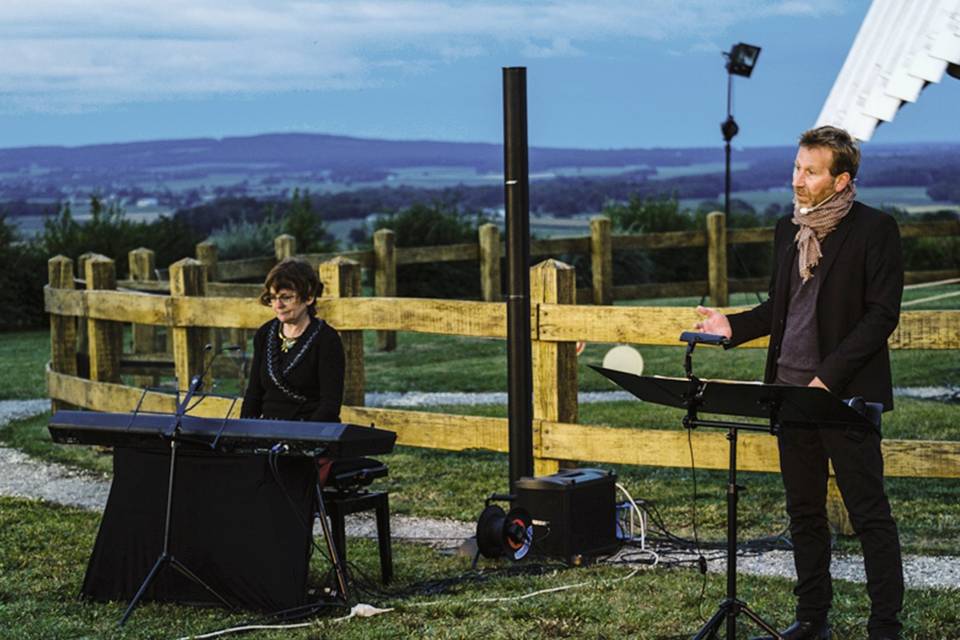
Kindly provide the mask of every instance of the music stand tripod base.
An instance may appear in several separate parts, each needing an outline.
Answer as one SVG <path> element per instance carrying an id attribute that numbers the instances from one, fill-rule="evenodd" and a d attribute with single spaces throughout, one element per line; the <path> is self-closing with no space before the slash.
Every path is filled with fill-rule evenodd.
<path id="1" fill-rule="evenodd" d="M 178 405 L 171 428 L 165 436 L 169 438 L 170 446 L 170 459 L 162 551 L 128 606 L 118 623 L 121 628 L 127 621 L 153 581 L 164 566 L 170 566 L 204 589 L 231 611 L 237 610 L 232 604 L 170 553 L 170 540 L 175 481 L 177 454 L 183 419 L 193 397 L 201 388 L 204 371 L 193 378 L 183 399 Z"/>
<path id="2" fill-rule="evenodd" d="M 690 374 L 688 378 L 642 376 L 590 366 L 641 400 L 688 410 L 682 424 L 687 428 L 706 427 L 726 428 L 729 445 L 728 484 L 726 495 L 727 517 L 727 594 L 714 614 L 692 640 L 715 640 L 722 625 L 726 625 L 726 640 L 736 640 L 736 618 L 743 613 L 776 640 L 783 636 L 737 597 L 736 555 L 737 551 L 737 505 L 739 493 L 742 489 L 737 483 L 737 442 L 740 429 L 776 434 L 783 428 L 806 428 L 810 426 L 875 428 L 869 420 L 825 389 L 768 384 L 700 379 Z M 720 420 L 699 419 L 698 412 L 766 419 L 767 424 Z"/>
<path id="3" fill-rule="evenodd" d="M 227 608 L 232 611 L 237 610 L 232 604 L 170 553 L 169 548 L 173 497 L 178 443 L 175 435 L 170 443 L 171 448 L 166 509 L 162 551 L 128 606 L 118 623 L 121 628 L 127 621 L 153 581 L 164 566 L 169 566 L 176 570 L 193 582 L 203 588 Z"/>

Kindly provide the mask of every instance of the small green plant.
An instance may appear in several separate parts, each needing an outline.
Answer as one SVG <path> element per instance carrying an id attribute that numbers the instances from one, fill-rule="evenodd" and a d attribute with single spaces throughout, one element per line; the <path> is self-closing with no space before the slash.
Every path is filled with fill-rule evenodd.
<path id="1" fill-rule="evenodd" d="M 283 220 L 284 232 L 294 236 L 297 241 L 297 249 L 299 253 L 327 252 L 336 250 L 336 242 L 327 229 L 320 213 L 314 210 L 309 190 L 304 190 L 301 195 L 300 189 L 295 189 L 290 202 L 288 210 Z"/>
<path id="2" fill-rule="evenodd" d="M 273 251 L 273 243 L 275 238 L 286 231 L 284 222 L 271 215 L 259 222 L 254 222 L 243 219 L 236 221 L 231 221 L 214 231 L 208 239 L 217 246 L 219 259 L 227 260 L 270 255 Z"/>

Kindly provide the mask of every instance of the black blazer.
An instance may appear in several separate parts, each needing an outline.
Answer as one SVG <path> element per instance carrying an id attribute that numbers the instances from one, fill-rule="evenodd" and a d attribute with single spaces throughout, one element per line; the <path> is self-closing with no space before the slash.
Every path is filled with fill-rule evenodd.
<path id="1" fill-rule="evenodd" d="M 816 374 L 834 394 L 844 398 L 861 396 L 867 401 L 882 402 L 886 411 L 893 408 L 892 384 L 887 339 L 898 324 L 903 286 L 903 266 L 899 231 L 896 221 L 889 215 L 855 201 L 851 210 L 821 244 L 823 256 L 814 271 L 814 277 L 822 278 L 816 306 L 820 361 Z M 792 214 L 777 221 L 774 245 L 774 268 L 770 284 L 769 299 L 751 310 L 729 316 L 732 332 L 731 347 L 767 335 L 771 336 L 767 357 L 764 381 L 771 384 L 776 378 L 776 368 L 785 326 L 789 296 L 790 269 L 798 269 L 798 253 L 794 239 L 798 227 L 791 223 Z"/>

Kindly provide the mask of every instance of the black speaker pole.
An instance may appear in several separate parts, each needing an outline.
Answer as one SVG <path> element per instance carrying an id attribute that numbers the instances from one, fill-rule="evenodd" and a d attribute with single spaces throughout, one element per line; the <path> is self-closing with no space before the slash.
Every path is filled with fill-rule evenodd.
<path id="1" fill-rule="evenodd" d="M 508 365 L 509 451 L 510 491 L 513 493 L 515 483 L 521 476 L 533 476 L 532 398 L 532 363 L 530 333 L 530 317 L 529 178 L 527 132 L 526 67 L 504 67 L 503 73 L 504 121 L 504 167 L 505 205 L 507 240 L 506 245 L 508 274 L 507 315 Z"/>

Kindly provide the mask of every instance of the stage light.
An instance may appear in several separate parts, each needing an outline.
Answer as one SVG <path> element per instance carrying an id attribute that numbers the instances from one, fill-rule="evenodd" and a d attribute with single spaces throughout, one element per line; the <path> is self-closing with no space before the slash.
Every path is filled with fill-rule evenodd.
<path id="1" fill-rule="evenodd" d="M 732 47 L 731 51 L 724 55 L 728 57 L 727 69 L 730 74 L 746 77 L 750 76 L 756 64 L 761 48 L 756 46 L 743 43 L 738 43 Z"/>

